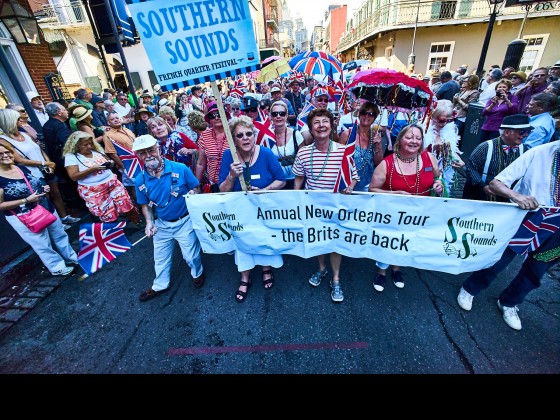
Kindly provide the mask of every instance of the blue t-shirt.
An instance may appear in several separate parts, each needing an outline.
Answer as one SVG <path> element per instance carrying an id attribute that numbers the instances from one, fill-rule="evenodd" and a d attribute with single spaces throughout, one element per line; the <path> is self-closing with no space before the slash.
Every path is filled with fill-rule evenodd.
<path id="1" fill-rule="evenodd" d="M 181 163 L 170 161 L 164 158 L 164 171 L 159 178 L 153 177 L 145 170 L 135 178 L 135 186 L 137 197 L 137 203 L 140 205 L 147 205 L 152 202 L 157 216 L 163 220 L 175 220 L 185 215 L 188 211 L 184 195 L 199 185 L 199 181 L 188 167 Z"/>
<path id="2" fill-rule="evenodd" d="M 284 172 L 277 158 L 269 148 L 259 146 L 255 146 L 261 148 L 257 159 L 249 169 L 251 185 L 261 189 L 266 187 L 276 180 L 282 181 L 286 181 Z M 222 159 L 219 176 L 219 185 L 223 182 L 229 174 L 230 166 L 233 161 L 231 150 L 227 148 L 224 152 Z M 241 191 L 242 189 L 238 177 L 234 183 L 233 191 Z M 243 174 L 247 182 L 247 170 L 245 170 Z"/>

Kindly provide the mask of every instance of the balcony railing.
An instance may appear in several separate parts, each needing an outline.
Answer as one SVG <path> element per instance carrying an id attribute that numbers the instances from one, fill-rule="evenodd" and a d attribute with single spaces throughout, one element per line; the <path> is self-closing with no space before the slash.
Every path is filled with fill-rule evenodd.
<path id="1" fill-rule="evenodd" d="M 385 32 L 390 30 L 414 27 L 418 14 L 418 22 L 419 26 L 439 25 L 447 23 L 451 24 L 474 23 L 488 21 L 491 11 L 487 0 L 428 1 L 421 0 L 418 8 L 418 2 L 413 2 L 409 0 L 391 2 L 367 14 L 367 3 L 353 15 L 355 21 L 359 16 L 359 21 L 341 37 L 337 49 L 340 52 L 350 48 L 363 39 L 381 32 Z M 560 14 L 560 2 L 544 2 L 536 4 L 530 11 L 528 16 L 532 17 L 555 14 Z M 525 14 L 525 8 L 519 7 L 502 7 L 498 16 L 518 16 L 522 19 Z"/>
<path id="2" fill-rule="evenodd" d="M 35 16 L 40 24 L 56 27 L 61 26 L 88 25 L 90 24 L 84 6 L 80 0 L 73 0 L 54 6 L 49 4 L 43 5 L 41 10 L 35 12 Z"/>
<path id="3" fill-rule="evenodd" d="M 278 32 L 279 27 L 278 26 L 279 19 L 278 18 L 278 8 L 275 6 L 270 8 L 270 11 L 266 12 L 265 16 L 266 22 L 275 32 Z"/>
<path id="4" fill-rule="evenodd" d="M 278 40 L 274 39 L 267 39 L 269 40 L 260 39 L 259 42 L 259 49 L 268 49 L 273 48 L 277 50 L 278 51 L 280 51 L 280 44 Z"/>

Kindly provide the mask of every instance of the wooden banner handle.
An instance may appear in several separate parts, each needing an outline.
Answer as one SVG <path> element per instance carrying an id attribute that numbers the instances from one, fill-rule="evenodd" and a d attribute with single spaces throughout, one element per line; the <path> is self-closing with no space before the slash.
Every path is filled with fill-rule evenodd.
<path id="1" fill-rule="evenodd" d="M 222 100 L 221 95 L 219 91 L 218 86 L 216 81 L 211 81 L 211 87 L 217 102 L 218 106 L 218 110 L 224 129 L 230 150 L 231 150 L 233 159 L 236 163 L 240 161 L 238 157 L 237 151 L 229 126 Z M 239 174 L 239 180 L 243 191 L 247 191 L 243 173 Z"/>

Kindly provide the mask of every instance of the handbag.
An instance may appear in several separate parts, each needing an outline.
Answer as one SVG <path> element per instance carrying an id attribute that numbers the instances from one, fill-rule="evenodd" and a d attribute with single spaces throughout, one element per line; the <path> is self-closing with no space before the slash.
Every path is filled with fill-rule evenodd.
<path id="1" fill-rule="evenodd" d="M 39 204 L 37 202 L 36 206 L 26 213 L 17 214 L 12 210 L 10 210 L 32 233 L 39 233 L 52 224 L 57 220 L 57 217 L 52 213 Z M 32 194 L 34 193 L 32 187 L 22 171 L 18 168 L 30 190 Z"/>
<path id="2" fill-rule="evenodd" d="M 294 129 L 293 133 L 294 153 L 293 155 L 285 156 L 280 156 L 279 155 L 278 160 L 282 167 L 283 166 L 289 166 L 293 165 L 295 161 L 296 155 L 299 149 L 299 146 L 297 145 L 296 136 L 296 132 Z"/>

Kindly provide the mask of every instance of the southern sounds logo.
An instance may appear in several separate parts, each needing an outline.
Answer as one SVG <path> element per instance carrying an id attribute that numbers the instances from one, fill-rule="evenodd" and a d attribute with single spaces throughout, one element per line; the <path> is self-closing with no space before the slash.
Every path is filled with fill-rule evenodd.
<path id="1" fill-rule="evenodd" d="M 234 232 L 244 231 L 243 225 L 236 221 L 236 218 L 235 214 L 230 214 L 222 212 L 215 214 L 208 212 L 204 212 L 202 216 L 206 226 L 205 226 L 210 238 L 215 241 L 227 241 L 235 237 Z"/>
<path id="2" fill-rule="evenodd" d="M 447 227 L 448 231 L 446 231 L 444 242 L 444 249 L 447 255 L 456 255 L 457 258 L 465 259 L 469 257 L 475 257 L 477 254 L 476 246 L 495 246 L 497 242 L 495 235 L 489 236 L 488 233 L 494 233 L 494 224 L 490 223 L 480 222 L 477 218 L 464 220 L 459 217 L 448 218 Z"/>

